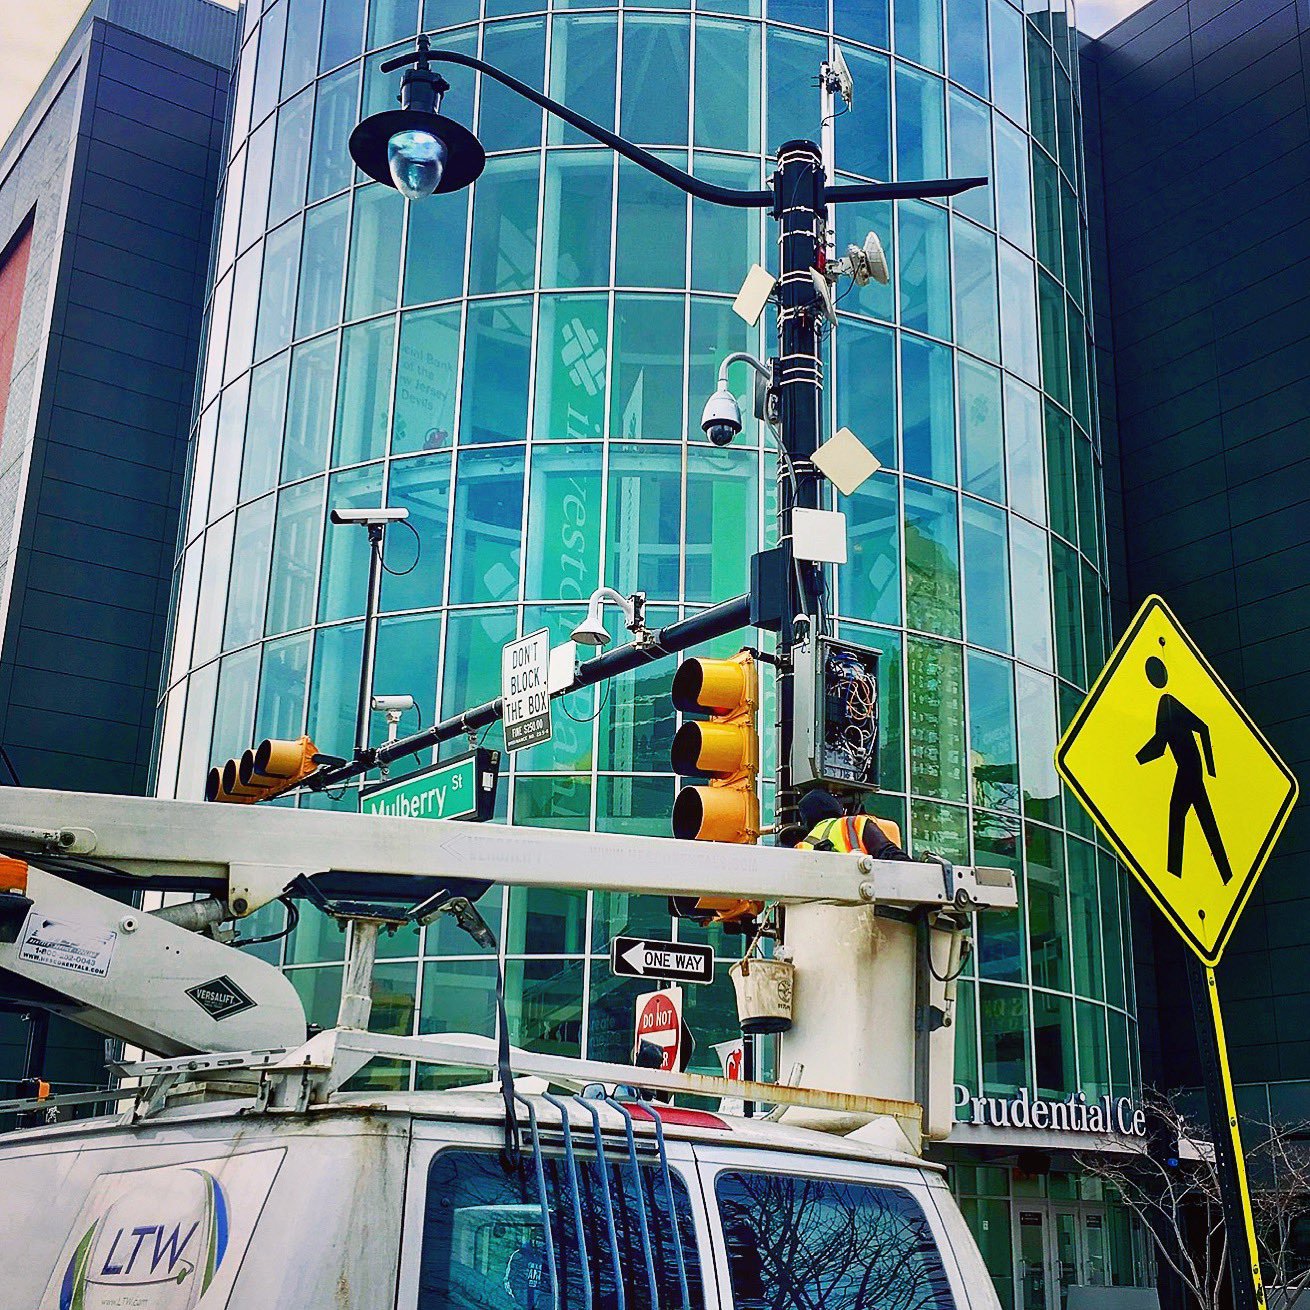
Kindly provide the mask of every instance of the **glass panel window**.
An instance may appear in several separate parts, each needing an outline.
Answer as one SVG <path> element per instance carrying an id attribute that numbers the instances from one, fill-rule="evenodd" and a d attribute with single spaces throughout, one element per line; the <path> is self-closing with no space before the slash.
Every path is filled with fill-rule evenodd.
<path id="1" fill-rule="evenodd" d="M 325 528 L 318 614 L 317 618 L 320 623 L 361 616 L 365 607 L 369 566 L 370 544 L 366 532 L 352 524 L 329 524 Z M 327 501 L 329 510 L 339 508 L 359 509 L 380 504 L 382 500 L 382 465 L 376 464 L 335 474 L 329 479 Z M 404 531 L 393 528 L 386 536 L 399 535 Z"/>
<path id="2" fill-rule="evenodd" d="M 1071 988 L 1066 885 L 1062 836 L 1058 832 L 1030 823 L 1025 826 L 1025 841 L 1032 975 L 1035 985 L 1068 992 Z M 1021 690 L 1020 711 L 1021 739 L 1023 726 L 1023 699 Z"/>
<path id="3" fill-rule="evenodd" d="M 772 20 L 812 28 L 824 28 L 827 24 L 827 6 L 824 0 L 767 0 L 768 17 Z"/>
<path id="4" fill-rule="evenodd" d="M 394 572 L 383 577 L 381 604 L 384 611 L 424 608 L 443 603 L 446 539 L 450 516 L 450 455 L 442 453 L 395 461 L 390 468 L 387 502 L 390 506 L 407 509 L 413 533 L 390 531 L 386 541 L 386 562 Z"/>
<path id="5" fill-rule="evenodd" d="M 514 600 L 518 597 L 524 475 L 524 449 L 472 449 L 461 451 L 457 465 L 451 565 L 451 604 Z"/>
<path id="6" fill-rule="evenodd" d="M 974 858 L 979 865 L 1006 867 L 1014 874 L 1017 894 L 1017 909 L 1001 913 L 993 912 L 977 920 L 975 929 L 978 973 L 983 977 L 1003 981 L 1026 982 L 1028 972 L 1025 899 L 1020 845 L 1021 821 L 1011 813 L 974 811 Z M 999 789 L 987 782 L 984 793 L 990 800 L 998 797 Z M 979 782 L 979 772 L 975 766 L 975 788 Z"/>
<path id="7" fill-rule="evenodd" d="M 971 650 L 968 654 L 970 749 L 973 804 L 990 809 L 1018 810 L 1018 771 L 1013 668 L 1009 661 Z M 994 839 L 987 854 L 995 854 L 997 843 Z M 976 858 L 983 863 L 983 851 Z M 1015 854 L 1011 843 L 1010 854 Z"/>
<path id="8" fill-rule="evenodd" d="M 906 472 L 948 483 L 956 481 L 952 353 L 947 347 L 903 334 L 901 342 L 904 460 Z"/>
<path id="9" fill-rule="evenodd" d="M 901 610 L 901 585 L 899 565 L 899 516 L 897 479 L 874 475 L 843 502 L 847 522 L 848 562 L 838 568 L 838 591 L 841 614 L 851 618 L 890 625 L 899 625 Z"/>
<path id="10" fill-rule="evenodd" d="M 1027 98 L 1025 76 L 1024 18 L 1007 0 L 989 0 L 989 18 L 993 102 L 1017 124 L 1027 126 Z"/>
<path id="11" fill-rule="evenodd" d="M 1033 249 L 1032 231 L 1032 195 L 1029 168 L 1029 139 L 998 115 L 995 120 L 995 171 L 998 226 L 1000 234 L 1028 253 Z"/>
<path id="12" fill-rule="evenodd" d="M 610 433 L 631 440 L 680 440 L 685 429 L 679 400 L 682 392 L 684 300 L 680 299 L 620 294 L 615 297 L 614 342 L 615 367 L 611 398 Z"/>
<path id="13" fill-rule="evenodd" d="M 758 153 L 760 149 L 759 77 L 742 77 L 742 70 L 760 68 L 760 29 L 758 24 L 718 20 L 698 19 L 696 31 L 696 80 L 694 142 L 698 146 Z"/>
<path id="14" fill-rule="evenodd" d="M 371 0 L 369 15 L 367 49 L 374 49 L 413 36 L 418 29 L 419 9 L 418 0 Z"/>
<path id="15" fill-rule="evenodd" d="M 403 454 L 449 447 L 455 424 L 455 401 L 459 346 L 459 306 L 413 312 L 402 316 L 396 374 L 396 391 L 393 423 L 392 454 Z"/>
<path id="16" fill-rule="evenodd" d="M 668 692 L 669 682 L 667 669 L 662 676 L 651 667 L 621 675 L 610 683 L 610 696 L 600 714 L 599 768 L 655 772 L 669 767 L 669 744 L 676 728 L 676 716 Z M 668 804 L 673 800 L 671 779 L 631 779 L 631 788 L 621 784 L 626 780 L 610 779 L 614 786 L 608 793 L 602 789 L 602 801 L 607 794 L 614 809 L 599 811 L 617 818 L 621 812 L 619 806 L 630 800 L 634 809 L 639 798 L 638 783 L 645 789 L 643 795 L 662 795 L 667 802 L 662 811 L 656 808 L 640 812 L 659 816 L 658 836 L 668 835 Z M 665 914 L 664 930 L 668 929 L 667 902 L 661 898 L 659 903 Z"/>
<path id="17" fill-rule="evenodd" d="M 993 174 L 991 123 L 991 112 L 986 104 L 953 88 L 948 88 L 948 97 L 950 174 L 956 177 L 984 177 L 989 179 L 988 185 L 965 192 L 951 201 L 952 208 L 989 227 L 994 227 Z"/>
<path id="18" fill-rule="evenodd" d="M 518 634 L 514 609 L 481 609 L 452 613 L 447 619 L 446 650 L 442 672 L 441 715 L 449 715 L 493 699 L 500 691 L 500 649 Z M 497 745 L 498 728 L 494 726 L 483 745 Z"/>
<path id="19" fill-rule="evenodd" d="M 817 105 L 814 88 L 817 69 L 827 57 L 827 42 L 772 27 L 767 30 L 767 94 L 766 103 L 767 123 L 765 137 L 766 149 L 775 149 L 785 141 L 796 139 L 810 139 L 815 131 Z"/>
<path id="20" fill-rule="evenodd" d="M 621 159 L 618 164 L 618 204 L 615 280 L 618 286 L 681 288 L 686 285 L 687 239 L 687 199 L 681 191 L 636 165 Z M 660 156 L 666 162 L 686 170 L 686 155 L 664 153 Z"/>
<path id="21" fill-rule="evenodd" d="M 954 223 L 954 268 L 955 340 L 961 347 L 994 362 L 998 362 L 1000 349 L 995 242 L 993 236 L 969 223 L 956 219 Z"/>
<path id="22" fill-rule="evenodd" d="M 210 766 L 209 750 L 219 667 L 216 662 L 191 675 L 187 683 L 185 718 L 179 762 L 176 794 L 179 799 L 200 800 L 204 794 L 206 775 Z"/>
<path id="23" fill-rule="evenodd" d="M 229 587 L 231 557 L 234 529 L 234 516 L 230 515 L 209 527 L 204 540 L 204 558 L 197 607 L 197 616 L 193 642 L 192 667 L 205 663 L 219 652 L 224 624 L 225 603 Z"/>
<path id="24" fill-rule="evenodd" d="M 844 320 L 836 338 L 836 373 L 838 426 L 849 427 L 885 468 L 898 468 L 895 364 L 895 335 L 891 330 L 855 320 Z M 920 439 L 922 435 L 924 396 L 914 397 L 913 411 L 920 417 Z M 929 408 L 939 395 L 934 393 L 929 399 Z M 927 343 L 914 343 L 922 348 Z"/>
<path id="25" fill-rule="evenodd" d="M 440 618 L 434 615 L 381 618 L 379 625 L 373 684 L 378 694 L 408 694 L 413 696 L 417 707 L 414 717 L 418 723 L 429 723 L 435 720 L 435 693 L 440 645 Z M 429 925 L 429 946 L 430 950 L 434 929 Z M 485 913 L 486 901 L 481 905 Z"/>
<path id="26" fill-rule="evenodd" d="M 958 638 L 961 634 L 960 619 L 960 580 L 957 497 L 952 491 L 908 481 L 905 485 L 905 558 L 908 627 Z"/>
<path id="27" fill-rule="evenodd" d="M 273 151 L 276 122 L 270 118 L 252 134 L 248 142 L 246 158 L 245 189 L 242 200 L 237 250 L 244 250 L 265 231 L 269 202 Z"/>
<path id="28" fill-rule="evenodd" d="M 782 1310 L 822 1306 L 827 1310 L 873 1310 L 879 1306 L 903 1306 L 923 1310 L 954 1310 L 955 1304 L 935 1239 L 919 1204 L 899 1188 L 769 1173 L 723 1172 L 716 1178 L 715 1191 L 723 1226 L 734 1302 L 738 1307 L 768 1304 Z"/>
<path id="29" fill-rule="evenodd" d="M 307 184 L 315 92 L 308 88 L 279 109 L 277 120 L 276 143 L 273 155 L 269 201 L 268 224 L 274 228 L 304 205 Z"/>
<path id="30" fill-rule="evenodd" d="M 1071 921 L 1071 940 L 1074 968 L 1075 990 L 1081 995 L 1096 998 L 1103 996 L 1104 979 L 1101 952 L 1101 926 L 1097 883 L 1096 850 L 1089 844 L 1070 837 L 1068 841 L 1068 873 Z"/>
<path id="31" fill-rule="evenodd" d="M 1004 382 L 1005 404 L 1006 463 L 1011 507 L 1037 523 L 1046 523 L 1046 487 L 1043 428 L 1040 402 L 1035 392 L 1008 376 Z"/>
<path id="32" fill-rule="evenodd" d="M 539 185 L 539 161 L 537 155 L 491 158 L 473 191 L 474 223 L 469 276 L 469 294 L 532 289 L 537 247 L 537 220 Z M 433 299 L 458 294 L 461 274 L 455 271 L 448 247 L 443 259 L 441 246 L 433 245 L 414 258 L 433 262 L 434 268 L 418 277 L 416 264 L 410 260 L 417 277 L 431 294 L 421 297 Z M 428 206 L 410 205 L 411 215 Z M 462 242 L 457 248 L 462 262 Z M 430 208 L 442 208 L 440 200 Z"/>
<path id="33" fill-rule="evenodd" d="M 354 738 L 362 646 L 362 624 L 355 623 L 316 629 L 315 635 L 306 732 L 322 750 L 340 755 L 347 754 Z"/>
<path id="34" fill-rule="evenodd" d="M 237 239 L 246 155 L 243 147 L 233 160 L 228 170 L 222 201 L 222 220 L 219 234 L 217 256 L 215 267 L 220 271 L 224 271 L 229 267 L 236 252 Z"/>
<path id="35" fill-rule="evenodd" d="M 896 0 L 894 7 L 894 42 L 897 55 L 921 65 L 941 71 L 943 63 L 942 0 Z M 917 176 L 929 177 L 937 175 L 925 173 Z"/>
<path id="36" fill-rule="evenodd" d="M 910 768 L 911 790 L 920 795 L 963 801 L 967 799 L 965 724 L 963 700 L 963 664 L 960 646 L 919 638 L 909 638 L 909 692 Z"/>
<path id="37" fill-rule="evenodd" d="M 254 84 L 250 122 L 259 125 L 276 105 L 278 101 L 288 14 L 288 0 L 276 0 L 265 12 L 261 22 L 258 49 L 258 58 Z"/>
<path id="38" fill-rule="evenodd" d="M 1053 683 L 1051 678 L 1019 666 L 1016 671 L 1020 753 L 1020 778 L 1022 787 L 1024 813 L 1028 818 L 1054 824 L 1060 823 L 1060 786 L 1054 765 L 1054 756 L 1057 738 Z"/>
<path id="39" fill-rule="evenodd" d="M 897 634 L 861 625 L 843 623 L 839 632 L 842 637 L 878 650 L 881 655 L 879 666 L 880 753 L 879 760 L 880 785 L 884 793 L 903 791 L 905 786 L 905 741 L 904 716 L 901 680 L 903 661 L 901 636 Z M 899 822 L 905 817 L 897 802 L 887 799 L 884 794 L 873 808 L 883 817 L 890 817 Z"/>
<path id="40" fill-rule="evenodd" d="M 346 299 L 346 318 L 351 319 L 367 317 L 397 308 L 401 240 L 403 231 L 405 203 L 399 192 L 390 187 L 374 184 L 356 191 L 352 224 Z"/>
<path id="41" fill-rule="evenodd" d="M 242 454 L 242 447 L 247 416 L 249 381 L 248 376 L 226 388 L 221 397 L 210 491 L 208 520 L 215 520 L 234 506 L 237 500 Z"/>
<path id="42" fill-rule="evenodd" d="M 1034 27 L 1028 26 L 1027 33 L 1028 97 L 1029 101 L 1030 129 L 1033 135 L 1053 158 L 1058 154 L 1052 60 L 1052 51 Z"/>
<path id="43" fill-rule="evenodd" d="M 979 999 L 979 1023 L 982 1053 L 982 1095 L 1012 1097 L 1016 1088 L 1030 1085 L 1029 1033 L 1030 1029 L 1028 990 L 994 983 L 980 983 L 978 987 Z"/>
<path id="44" fill-rule="evenodd" d="M 958 404 L 963 488 L 1003 504 L 1005 499 L 1005 466 L 1001 398 L 1002 387 L 1001 376 L 997 370 L 964 357 L 958 357 Z"/>
<path id="45" fill-rule="evenodd" d="M 225 657 L 221 662 L 214 716 L 214 729 L 210 749 L 211 758 L 217 761 L 239 756 L 253 741 L 251 734 L 259 672 L 260 650 L 256 647 Z"/>
<path id="46" fill-rule="evenodd" d="M 259 288 L 262 257 L 262 246 L 257 246 L 244 253 L 237 262 L 233 278 L 233 295 L 223 379 L 228 383 L 251 365 L 252 359 L 259 301 Z"/>
<path id="47" fill-rule="evenodd" d="M 601 446 L 597 444 L 554 443 L 533 448 L 528 506 L 528 544 L 524 585 L 526 599 L 587 601 L 599 580 L 601 501 Z"/>
<path id="48" fill-rule="evenodd" d="M 349 184 L 354 166 L 348 151 L 348 137 L 356 124 L 359 95 L 360 68 L 356 63 L 319 82 L 315 108 L 307 199 L 310 203 L 341 190 Z"/>
<path id="49" fill-rule="evenodd" d="M 891 176 L 890 146 L 891 136 L 890 83 L 887 58 L 848 47 L 845 53 L 854 81 L 860 88 L 851 110 L 839 113 L 836 123 L 836 164 L 839 169 L 884 181 Z M 852 228 L 851 235 L 855 244 L 861 244 L 862 237 Z"/>
<path id="50" fill-rule="evenodd" d="M 290 482 L 324 470 L 331 443 L 331 419 L 336 358 L 336 335 L 332 334 L 296 348 L 292 353 L 287 408 L 286 434 L 282 457 L 281 482 Z"/>
<path id="51" fill-rule="evenodd" d="M 465 363 L 460 421 L 460 442 L 465 444 L 525 440 L 527 433 L 528 381 L 531 359 L 531 301 L 526 299 L 499 299 L 469 304 L 465 343 Z"/>
<path id="52" fill-rule="evenodd" d="M 1032 262 L 1004 242 L 1000 246 L 1002 360 L 1006 367 L 1034 386 L 1038 384 L 1038 348 L 1037 311 Z"/>
<path id="53" fill-rule="evenodd" d="M 1050 527 L 1071 542 L 1077 540 L 1077 509 L 1071 424 L 1067 415 L 1048 403 L 1045 407 L 1046 431 L 1046 463 L 1050 511 Z"/>
<path id="54" fill-rule="evenodd" d="M 623 72 L 620 96 L 620 130 L 623 136 L 644 145 L 686 145 L 688 128 L 690 26 L 688 18 L 625 16 L 623 26 Z"/>
<path id="55" fill-rule="evenodd" d="M 643 589 L 651 599 L 678 600 L 680 569 L 682 451 L 680 447 L 615 444 L 609 450 L 608 525 L 606 543 L 606 582 L 627 595 Z M 637 767 L 620 764 L 613 767 Z"/>
<path id="56" fill-rule="evenodd" d="M 839 36 L 847 36 L 859 41 L 885 50 L 889 48 L 889 21 L 887 0 L 833 0 L 833 30 Z"/>
<path id="57" fill-rule="evenodd" d="M 1125 1005 L 1125 959 L 1125 943 L 1120 912 L 1120 899 L 1122 894 L 1126 903 L 1126 888 L 1123 875 L 1113 857 L 1104 852 L 1098 852 L 1098 866 L 1101 912 L 1100 933 L 1103 946 L 1105 975 L 1105 998 L 1110 1005 L 1121 1006 Z"/>
<path id="58" fill-rule="evenodd" d="M 606 128 L 613 128 L 617 58 L 617 20 L 615 16 L 556 14 L 552 26 L 549 95 Z M 547 139 L 549 144 L 592 144 L 594 140 L 577 129 L 552 116 L 547 116 Z"/>
<path id="59" fill-rule="evenodd" d="M 493 79 L 484 76 L 481 80 L 479 119 L 479 136 L 486 150 L 495 151 L 535 147 L 541 142 L 541 110 Z M 545 54 L 545 23 L 538 19 L 528 21 L 489 24 L 484 29 L 482 58 L 535 89 L 543 89 Z M 539 5 L 532 3 L 516 7 L 519 12 Z"/>
<path id="60" fill-rule="evenodd" d="M 293 738 L 300 735 L 303 727 L 311 633 L 265 643 L 261 667 L 259 692 L 253 741 L 264 737 Z"/>
<path id="61" fill-rule="evenodd" d="M 271 557 L 276 497 L 266 496 L 240 509 L 236 519 L 233 556 L 240 561 L 240 566 L 231 573 L 223 646 L 227 649 L 241 646 L 262 636 L 264 629 L 264 612 L 268 589 L 268 568 Z"/>
<path id="62" fill-rule="evenodd" d="M 607 303 L 605 296 L 542 296 L 537 343 L 538 350 L 534 434 L 538 439 L 580 439 L 600 437 L 604 433 L 608 338 Z"/>
<path id="63" fill-rule="evenodd" d="M 1034 212 L 1036 232 L 1036 253 L 1040 262 L 1058 278 L 1062 276 L 1062 253 L 1061 249 L 1062 221 L 1060 205 L 1060 184 L 1055 164 L 1034 144 L 1032 152 Z"/>
<path id="64" fill-rule="evenodd" d="M 493 170 L 500 161 L 492 160 L 470 194 L 446 195 L 435 203 L 407 205 L 408 234 L 404 267 L 403 304 L 408 305 L 454 298 L 460 294 L 464 279 L 465 250 L 468 243 L 468 207 L 470 195 L 481 194 L 484 187 L 494 188 L 498 177 Z M 532 244 L 535 245 L 536 171 L 534 166 L 532 200 Z M 514 241 L 504 236 L 512 248 Z M 517 256 L 524 257 L 520 246 Z"/>
<path id="65" fill-rule="evenodd" d="M 714 603 L 742 593 L 748 586 L 749 557 L 758 539 L 758 456 L 752 451 L 705 446 L 696 448 L 694 462 L 689 464 L 687 475 L 685 598 L 689 601 Z M 726 551 L 721 548 L 725 540 L 739 543 L 738 548 Z"/>
<path id="66" fill-rule="evenodd" d="M 1088 1098 L 1094 1100 L 1109 1094 L 1108 1050 L 1106 1033 L 1105 1010 L 1100 1006 L 1079 1000 L 1076 1004 L 1078 1049 L 1081 1089 Z"/>
<path id="67" fill-rule="evenodd" d="M 311 336 L 339 322 L 340 316 L 349 198 L 342 196 L 308 211 L 305 216 L 296 329 L 297 337 Z"/>
<path id="68" fill-rule="evenodd" d="M 1070 400 L 1070 392 L 1066 314 L 1064 296 L 1059 285 L 1043 270 L 1038 276 L 1041 332 L 1042 376 L 1045 392 L 1067 408 Z"/>
<path id="69" fill-rule="evenodd" d="M 321 16 L 323 0 L 288 0 L 289 10 L 285 51 L 282 63 L 282 97 L 286 98 L 309 84 L 317 74 Z M 258 4 L 250 4 L 249 11 L 258 12 Z"/>
<path id="70" fill-rule="evenodd" d="M 899 280 L 901 321 L 904 327 L 945 339 L 951 336 L 951 302 L 948 241 L 948 217 L 945 211 L 925 203 L 903 203 L 899 208 Z"/>
<path id="71" fill-rule="evenodd" d="M 896 155 L 898 178 L 909 180 L 942 176 L 946 165 L 945 113 L 945 91 L 942 79 L 897 62 L 896 69 Z"/>
<path id="72" fill-rule="evenodd" d="M 385 452 L 390 406 L 395 330 L 394 317 L 350 327 L 343 332 L 332 461 L 333 465 L 360 463 L 380 458 Z"/>
<path id="73" fill-rule="evenodd" d="M 609 284 L 610 239 L 613 226 L 611 208 L 614 156 L 609 150 L 550 152 L 546 166 L 541 286 L 546 287 L 599 287 Z"/>
<path id="74" fill-rule="evenodd" d="M 1020 658 L 1045 669 L 1053 668 L 1053 653 L 1050 586 L 1045 533 L 1016 518 L 1011 522 L 1011 569 L 1013 580 L 1015 631 L 1015 652 Z"/>
<path id="75" fill-rule="evenodd" d="M 984 98 L 988 97 L 990 89 L 988 56 L 986 0 L 946 0 L 949 66 L 948 71 L 951 78 Z"/>
<path id="76" fill-rule="evenodd" d="M 1010 595 L 1005 511 L 965 496 L 963 500 L 963 527 L 966 636 L 971 643 L 1005 652 L 1010 651 Z"/>
<path id="77" fill-rule="evenodd" d="M 365 0 L 324 0 L 322 37 L 319 66 L 320 71 L 328 71 L 361 53 L 364 33 L 363 23 Z"/>
<path id="78" fill-rule="evenodd" d="M 257 297 L 258 309 L 254 348 L 254 360 L 261 360 L 289 344 L 292 335 L 301 253 L 301 221 L 299 216 L 268 235 L 264 245 L 263 271 Z"/>
<path id="79" fill-rule="evenodd" d="M 243 501 L 262 494 L 276 486 L 281 461 L 290 357 L 288 351 L 253 369 L 251 377 L 239 497 Z"/>
<path id="80" fill-rule="evenodd" d="M 1033 1000 L 1037 1095 L 1061 1100 L 1078 1090 L 1072 1001 L 1068 998 L 1034 991 Z"/>
<path id="81" fill-rule="evenodd" d="M 1086 685 L 1086 670 L 1082 638 L 1082 609 L 1080 591 L 1080 568 L 1078 556 L 1074 550 L 1057 539 L 1051 538 L 1053 603 L 1057 656 L 1057 670 L 1061 676 L 1080 686 Z"/>
<path id="82" fill-rule="evenodd" d="M 760 261 L 760 216 L 756 211 L 723 206 L 700 200 L 692 200 L 691 276 L 693 288 L 736 295 L 736 285 L 721 252 L 730 250 L 743 268 Z M 758 189 L 760 185 L 760 167 L 758 162 L 697 153 L 695 175 L 714 184 L 745 190 Z M 749 329 L 738 320 L 743 331 Z"/>
<path id="83" fill-rule="evenodd" d="M 279 495 L 265 630 L 268 635 L 291 631 L 308 625 L 312 620 L 317 589 L 315 585 L 321 537 L 325 516 L 323 479 L 319 478 L 288 488 Z"/>

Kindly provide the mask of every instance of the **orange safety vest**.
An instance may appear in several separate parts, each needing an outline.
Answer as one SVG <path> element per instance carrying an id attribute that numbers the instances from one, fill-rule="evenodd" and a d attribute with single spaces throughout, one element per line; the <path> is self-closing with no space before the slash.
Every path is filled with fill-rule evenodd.
<path id="1" fill-rule="evenodd" d="M 863 837 L 865 826 L 871 822 L 876 824 L 886 837 L 899 845 L 899 828 L 894 822 L 863 814 L 821 821 L 813 827 L 797 845 L 797 849 L 830 850 L 845 853 L 864 850 Z"/>

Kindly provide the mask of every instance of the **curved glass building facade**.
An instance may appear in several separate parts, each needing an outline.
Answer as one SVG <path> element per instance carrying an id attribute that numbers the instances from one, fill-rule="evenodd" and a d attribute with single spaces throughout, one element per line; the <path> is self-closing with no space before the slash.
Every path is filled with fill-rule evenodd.
<path id="1" fill-rule="evenodd" d="M 727 351 L 773 352 L 772 325 L 748 328 L 729 307 L 748 265 L 776 262 L 770 219 L 691 200 L 497 85 L 450 66 L 446 112 L 475 127 L 490 157 L 474 189 L 412 205 L 354 170 L 345 143 L 360 117 L 393 105 L 399 78 L 377 66 L 425 29 L 439 46 L 479 55 L 711 182 L 762 187 L 777 144 L 820 134 L 817 68 L 838 41 L 855 78 L 855 106 L 836 119 L 836 167 L 851 180 L 986 174 L 993 183 L 946 204 L 846 205 L 837 212 L 839 249 L 876 229 L 888 251 L 893 282 L 845 292 L 827 360 L 829 427 L 851 426 L 884 467 L 847 499 L 850 555 L 834 581 L 841 634 L 882 650 L 882 790 L 871 807 L 901 822 L 913 847 L 1017 870 L 1020 913 L 984 924 L 960 994 L 958 1081 L 976 1095 L 1130 1095 L 1139 1081 L 1124 879 L 1053 771 L 1055 739 L 1107 652 L 1106 561 L 1091 349 L 1076 56 L 1063 3 L 1026 14 L 1008 0 L 718 0 L 542 10 L 536 0 L 344 0 L 251 0 L 244 21 L 214 270 L 157 757 L 158 792 L 198 799 L 206 768 L 263 736 L 311 735 L 322 750 L 346 755 L 352 745 L 368 555 L 361 531 L 327 525 L 332 505 L 403 505 L 416 532 L 389 531 L 373 690 L 414 695 L 423 723 L 497 695 L 501 644 L 544 625 L 562 640 L 599 584 L 646 592 L 656 623 L 745 591 L 750 554 L 770 542 L 775 457 L 753 422 L 728 450 L 704 441 L 698 415 Z M 671 667 L 657 666 L 557 704 L 554 741 L 507 760 L 497 804 L 511 822 L 665 834 L 676 785 L 668 764 Z M 611 977 L 604 953 L 613 931 L 673 932 L 663 902 L 616 896 L 514 893 L 487 897 L 505 956 L 513 1041 L 556 1051 L 626 1059 L 635 987 Z M 493 965 L 445 925 L 388 939 L 374 1023 L 401 1031 L 491 1030 Z M 335 927 L 308 917 L 278 950 L 319 1022 L 334 1014 L 343 944 Z M 727 979 L 689 996 L 701 1068 L 736 1027 Z M 984 1213 L 995 1190 L 962 1166 L 961 1188 Z M 303 803 L 357 805 L 353 791 Z"/>

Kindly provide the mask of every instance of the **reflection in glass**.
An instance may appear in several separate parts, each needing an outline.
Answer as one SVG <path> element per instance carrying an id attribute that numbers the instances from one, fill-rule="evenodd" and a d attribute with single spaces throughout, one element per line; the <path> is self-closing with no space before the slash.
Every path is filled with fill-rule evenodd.
<path id="1" fill-rule="evenodd" d="M 465 341 L 465 362 L 461 389 L 460 442 L 465 444 L 524 440 L 527 432 L 528 380 L 530 367 L 531 300 L 501 298 L 469 304 Z"/>
<path id="2" fill-rule="evenodd" d="M 380 458 L 385 452 L 390 405 L 395 327 L 394 318 L 388 318 L 350 327 L 343 332 L 332 460 L 333 465 L 359 463 Z"/>
<path id="3" fill-rule="evenodd" d="M 905 559 L 908 627 L 955 637 L 961 636 L 958 514 L 955 494 L 948 490 L 907 481 L 905 485 Z"/>
<path id="4" fill-rule="evenodd" d="M 402 315 L 396 377 L 392 455 L 439 449 L 450 445 L 455 424 L 455 406 L 459 335 L 459 306 Z"/>
<path id="5" fill-rule="evenodd" d="M 518 595 L 524 483 L 524 450 L 518 449 L 463 449 L 458 456 L 452 541 L 450 604 L 516 600 Z"/>
<path id="6" fill-rule="evenodd" d="M 614 323 L 614 370 L 610 422 L 610 435 L 627 440 L 680 440 L 684 431 L 679 400 L 682 389 L 684 303 L 681 299 L 620 294 L 615 296 Z"/>
<path id="7" fill-rule="evenodd" d="M 562 443 L 533 447 L 531 466 L 531 482 L 528 499 L 528 532 L 524 588 L 526 599 L 571 600 L 585 603 L 599 582 L 601 498 L 601 447 L 598 443 L 580 444 Z"/>
<path id="8" fill-rule="evenodd" d="M 963 700 L 963 671 L 960 647 L 923 638 L 910 638 L 908 651 L 910 762 L 911 789 L 915 794 L 965 801 L 967 797 Z"/>

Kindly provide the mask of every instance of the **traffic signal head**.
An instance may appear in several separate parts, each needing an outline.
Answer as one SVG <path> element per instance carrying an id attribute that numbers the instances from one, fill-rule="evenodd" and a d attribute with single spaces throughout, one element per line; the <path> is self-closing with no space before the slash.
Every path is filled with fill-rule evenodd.
<path id="1" fill-rule="evenodd" d="M 690 785 L 681 789 L 673 808 L 673 832 L 676 837 L 742 843 L 755 843 L 759 834 L 759 807 L 756 786 L 759 760 L 758 709 L 758 676 L 754 657 L 745 651 L 729 659 L 686 659 L 671 684 L 674 708 L 684 712 L 708 712 L 708 720 L 686 722 L 676 733 L 671 750 L 672 767 L 677 773 L 707 777 L 709 785 Z"/>
<path id="2" fill-rule="evenodd" d="M 317 751 L 311 739 L 305 736 L 296 740 L 266 739 L 241 755 L 211 769 L 207 778 L 205 799 L 210 802 L 249 803 L 270 799 L 298 784 L 315 770 Z"/>

